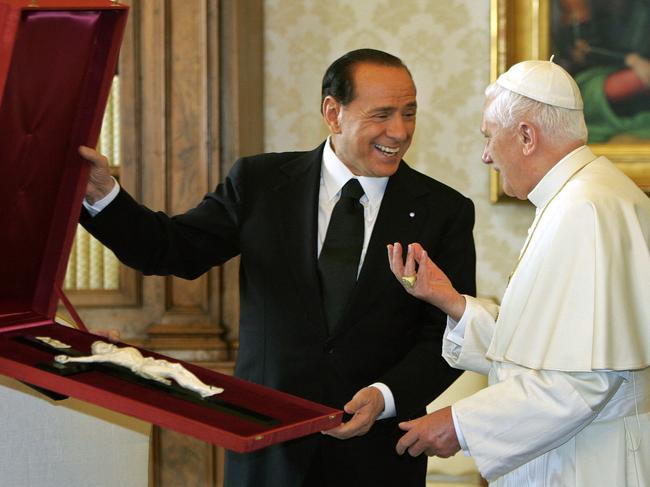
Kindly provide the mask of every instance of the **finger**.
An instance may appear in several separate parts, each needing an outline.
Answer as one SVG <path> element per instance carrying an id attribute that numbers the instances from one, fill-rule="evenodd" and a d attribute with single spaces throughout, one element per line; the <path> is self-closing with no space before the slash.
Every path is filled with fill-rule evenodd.
<path id="1" fill-rule="evenodd" d="M 422 249 L 421 252 L 419 252 L 416 258 L 416 260 L 420 265 L 426 262 L 427 262 L 428 256 L 428 252 L 427 254 L 426 250 Z M 434 263 L 432 262 L 431 262 L 432 264 Z"/>
<path id="2" fill-rule="evenodd" d="M 416 441 L 408 450 L 409 455 L 413 457 L 417 457 L 423 453 L 425 449 L 423 442 L 419 441 Z"/>
<path id="3" fill-rule="evenodd" d="M 413 421 L 407 421 L 403 422 L 400 422 L 398 425 L 399 428 L 404 431 L 409 431 L 415 426 Z"/>
<path id="4" fill-rule="evenodd" d="M 340 439 L 346 439 L 363 434 L 367 431 L 367 423 L 362 415 L 355 415 L 347 422 L 331 430 L 324 431 L 323 433 Z"/>
<path id="5" fill-rule="evenodd" d="M 413 244 L 409 244 L 407 250 L 407 255 L 406 260 L 403 271 L 403 275 L 408 276 L 412 276 L 416 274 L 416 264 L 414 256 L 413 248 Z"/>
<path id="6" fill-rule="evenodd" d="M 343 427 L 345 426 L 341 425 L 337 427 L 327 430 L 325 430 L 321 431 L 321 434 L 331 436 L 340 439 L 341 431 L 345 428 Z"/>
<path id="7" fill-rule="evenodd" d="M 413 444 L 417 441 L 417 435 L 410 432 L 402 436 L 398 442 L 396 446 L 396 452 L 400 455 L 404 454 L 405 451 Z"/>
<path id="8" fill-rule="evenodd" d="M 368 405 L 372 398 L 372 394 L 371 393 L 372 389 L 368 388 L 363 388 L 356 392 L 350 401 L 344 405 L 344 409 L 346 413 L 351 414 L 356 414 L 366 406 Z"/>
<path id="9" fill-rule="evenodd" d="M 429 259 L 427 251 L 421 248 L 420 249 L 419 251 L 414 251 L 414 258 L 416 262 L 420 267 L 428 265 L 430 263 L 434 263 Z"/>
<path id="10" fill-rule="evenodd" d="M 422 280 L 427 280 L 427 274 L 430 274 L 433 270 L 435 273 L 435 264 L 429 259 L 426 251 L 422 250 L 422 251 L 416 259 L 418 266 L 418 278 Z"/>
<path id="11" fill-rule="evenodd" d="M 387 244 L 387 255 L 389 263 L 389 266 L 391 270 L 391 272 L 395 272 L 393 270 L 392 258 L 393 246 L 392 244 Z"/>
<path id="12" fill-rule="evenodd" d="M 98 152 L 96 150 L 86 146 L 79 146 L 78 151 L 81 156 L 88 161 L 95 167 L 108 168 L 109 165 L 108 160 L 105 156 Z"/>
<path id="13" fill-rule="evenodd" d="M 413 254 L 416 261 L 417 263 L 421 257 L 422 252 L 424 252 L 424 250 L 420 243 L 415 242 L 411 244 L 410 243 L 411 250 Z"/>
<path id="14" fill-rule="evenodd" d="M 347 413 L 352 415 L 357 414 L 367 405 L 367 402 L 362 399 L 355 396 L 351 401 L 344 405 L 344 411 Z"/>
<path id="15" fill-rule="evenodd" d="M 99 158 L 100 157 L 99 153 L 95 150 L 89 147 L 82 145 L 83 146 L 79 146 L 78 151 L 81 156 L 86 159 L 92 162 L 96 162 Z"/>
<path id="16" fill-rule="evenodd" d="M 389 245 L 391 252 L 389 256 L 390 262 L 390 267 L 392 272 L 398 279 L 402 277 L 404 265 L 403 261 L 402 252 L 402 247 L 400 243 L 397 242 L 392 245 Z"/>

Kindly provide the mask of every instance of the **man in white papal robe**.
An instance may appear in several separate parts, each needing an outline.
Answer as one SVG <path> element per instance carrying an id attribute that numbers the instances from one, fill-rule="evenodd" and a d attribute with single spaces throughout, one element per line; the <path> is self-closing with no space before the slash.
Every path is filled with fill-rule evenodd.
<path id="1" fill-rule="evenodd" d="M 488 88 L 482 130 L 487 140 L 482 160 L 500 171 L 504 189 L 509 195 L 532 201 L 537 212 L 499 307 L 468 296 L 460 296 L 418 243 L 409 245 L 405 263 L 399 243 L 389 247 L 390 267 L 411 294 L 439 307 L 449 315 L 442 354 L 452 366 L 487 374 L 489 387 L 450 406 L 399 426 L 406 431 L 396 448 L 399 454 L 451 456 L 460 449 L 474 458 L 482 475 L 495 486 L 589 486 L 650 486 L 650 199 L 604 157 L 596 157 L 587 146 L 580 91 L 566 71 L 552 62 L 528 61 L 515 65 Z"/>

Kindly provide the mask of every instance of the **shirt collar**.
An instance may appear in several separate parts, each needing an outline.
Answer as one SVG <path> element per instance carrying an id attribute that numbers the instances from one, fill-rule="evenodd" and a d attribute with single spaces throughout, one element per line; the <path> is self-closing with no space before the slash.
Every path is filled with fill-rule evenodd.
<path id="1" fill-rule="evenodd" d="M 550 169 L 528 195 L 528 199 L 539 209 L 544 207 L 550 200 L 575 173 L 597 157 L 588 146 L 583 145 L 569 153 L 564 157 Z"/>
<path id="2" fill-rule="evenodd" d="M 322 177 L 327 195 L 328 202 L 332 200 L 339 194 L 341 189 L 349 179 L 354 178 L 358 179 L 366 195 L 361 198 L 362 203 L 366 196 L 371 206 L 380 203 L 389 179 L 388 177 L 378 177 L 356 176 L 352 173 L 344 163 L 340 160 L 331 147 L 330 137 L 328 136 L 323 152 Z"/>

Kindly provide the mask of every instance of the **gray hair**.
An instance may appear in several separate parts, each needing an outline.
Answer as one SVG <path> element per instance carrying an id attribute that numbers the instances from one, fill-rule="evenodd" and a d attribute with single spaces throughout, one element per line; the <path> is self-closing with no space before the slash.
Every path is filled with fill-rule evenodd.
<path id="1" fill-rule="evenodd" d="M 486 100 L 491 101 L 485 111 L 485 117 L 504 127 L 511 128 L 525 117 L 540 128 L 546 135 L 558 141 L 564 141 L 571 142 L 578 141 L 585 145 L 587 138 L 587 129 L 584 119 L 583 110 L 571 110 L 542 103 L 513 92 L 493 82 L 485 89 Z"/>

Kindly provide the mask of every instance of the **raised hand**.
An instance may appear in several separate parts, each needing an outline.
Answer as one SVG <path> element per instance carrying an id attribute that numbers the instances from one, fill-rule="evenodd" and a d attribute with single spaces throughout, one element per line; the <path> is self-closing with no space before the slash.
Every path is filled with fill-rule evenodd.
<path id="1" fill-rule="evenodd" d="M 108 159 L 93 149 L 85 146 L 80 146 L 78 150 L 80 155 L 85 159 L 89 161 L 91 168 L 89 179 L 86 192 L 86 200 L 91 204 L 103 198 L 112 190 L 114 185 L 116 184 L 110 173 Z"/>
<path id="2" fill-rule="evenodd" d="M 429 258 L 427 253 L 419 243 L 413 243 L 408 246 L 406 261 L 402 259 L 403 251 L 400 243 L 388 244 L 388 258 L 391 271 L 402 284 L 408 293 L 437 307 L 458 322 L 465 309 L 465 298 L 455 290 L 451 282 L 441 269 Z"/>

